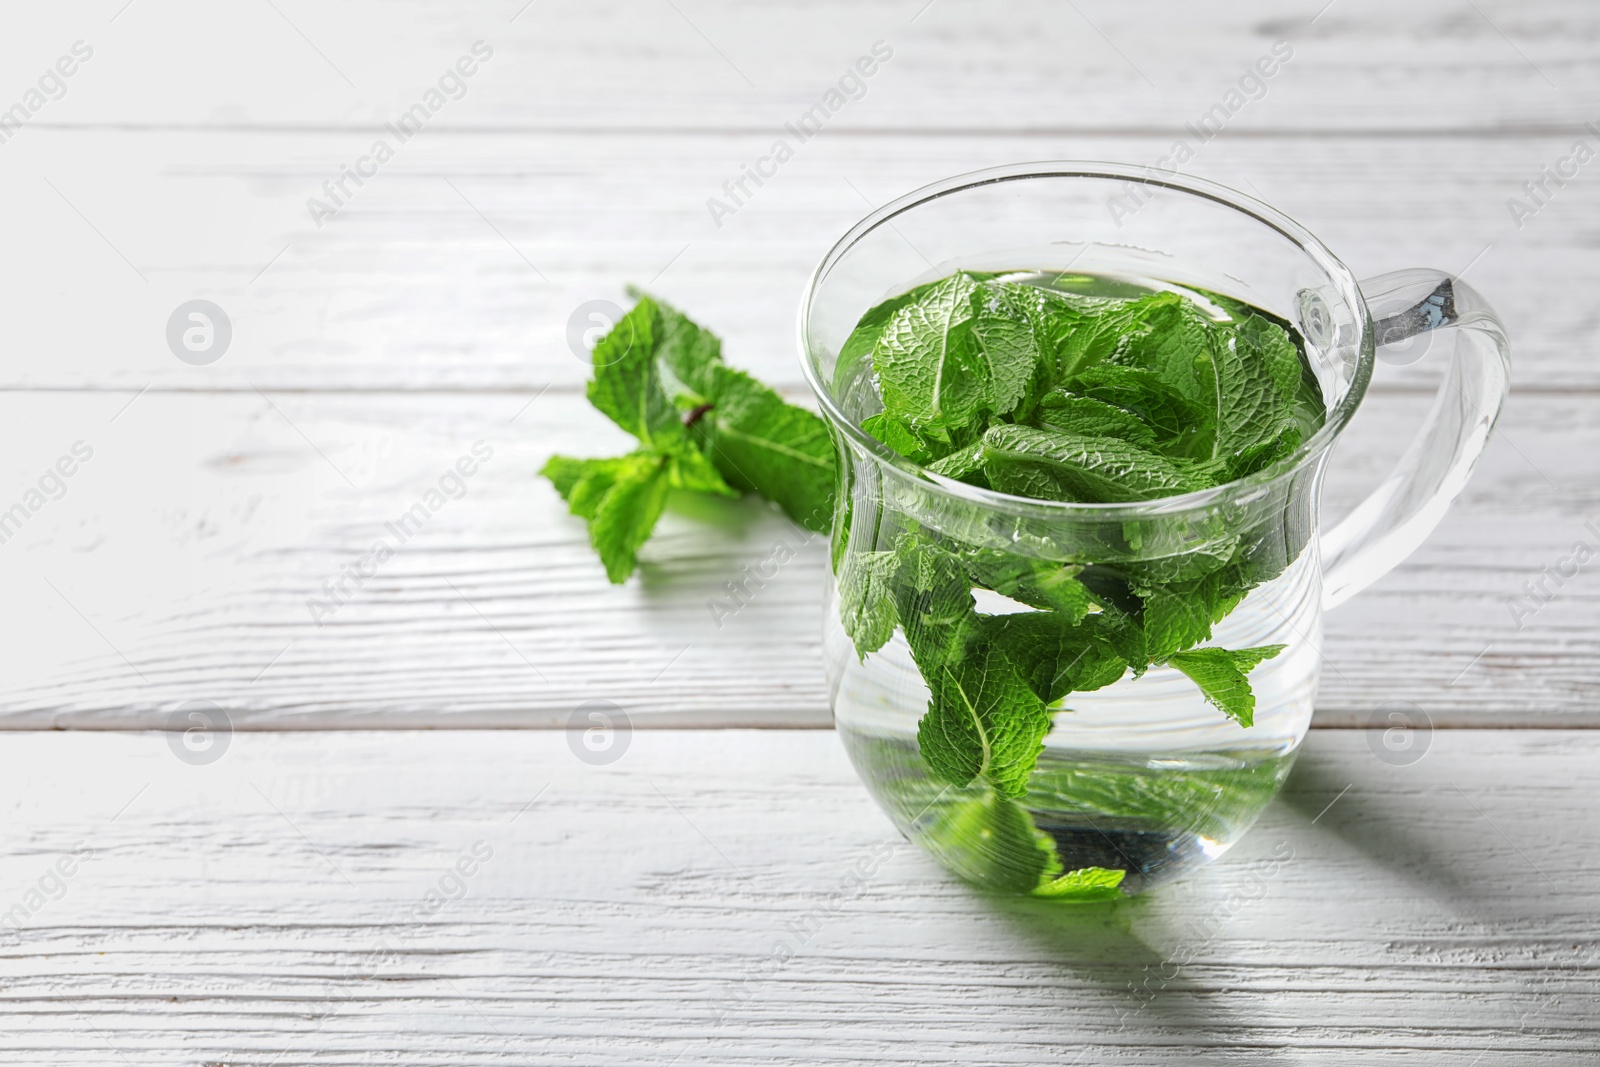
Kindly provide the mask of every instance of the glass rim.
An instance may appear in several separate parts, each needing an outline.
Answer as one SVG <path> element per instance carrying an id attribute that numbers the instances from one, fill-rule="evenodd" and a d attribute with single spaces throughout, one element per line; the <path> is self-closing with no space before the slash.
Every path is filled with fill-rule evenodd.
<path id="1" fill-rule="evenodd" d="M 1371 317 L 1354 274 L 1319 238 L 1288 216 L 1255 197 L 1210 180 L 1172 172 L 1153 172 L 1151 167 L 1099 161 L 1037 161 L 999 166 L 962 173 L 922 186 L 879 207 L 857 222 L 828 250 L 807 281 L 798 310 L 797 334 L 803 374 L 829 423 L 880 462 L 914 478 L 927 487 L 987 508 L 1029 512 L 1045 517 L 1105 520 L 1121 517 L 1185 511 L 1265 493 L 1278 481 L 1291 478 L 1326 453 L 1349 423 L 1366 392 L 1376 359 Z M 1357 366 L 1346 390 L 1319 429 L 1290 454 L 1248 476 L 1205 489 L 1143 501 L 1106 503 L 1047 501 L 975 486 L 938 474 L 896 452 L 858 426 L 839 409 L 830 386 L 822 382 L 812 354 L 809 321 L 817 292 L 833 266 L 864 236 L 911 209 L 949 195 L 989 185 L 1040 178 L 1098 178 L 1134 182 L 1210 200 L 1273 229 L 1308 255 L 1330 280 L 1341 299 L 1356 312 L 1359 329 Z"/>

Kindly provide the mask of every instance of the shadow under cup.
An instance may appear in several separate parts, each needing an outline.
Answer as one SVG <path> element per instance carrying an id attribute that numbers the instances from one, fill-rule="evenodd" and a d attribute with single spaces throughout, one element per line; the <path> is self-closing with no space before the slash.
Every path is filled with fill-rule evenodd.
<path id="1" fill-rule="evenodd" d="M 825 656 L 836 726 L 861 777 L 901 830 L 963 878 L 999 890 L 1075 897 L 1058 875 L 1090 868 L 1124 872 L 1117 892 L 1133 893 L 1207 862 L 1237 840 L 1274 796 L 1309 725 L 1319 673 L 1323 595 L 1317 549 L 1318 487 L 1327 451 L 1359 404 L 1373 366 L 1371 322 L 1355 278 L 1322 244 L 1288 218 L 1239 194 L 1193 179 L 1152 180 L 1136 169 L 1099 164 L 1023 165 L 951 179 L 885 206 L 853 228 L 820 264 L 801 306 L 800 337 L 806 372 L 837 443 L 841 471 L 825 632 Z M 883 407 L 866 364 L 840 366 L 840 349 L 864 313 L 882 301 L 957 270 L 1066 272 L 1222 294 L 1280 318 L 1298 328 L 1326 406 L 1326 422 L 1294 454 L 1247 478 L 1210 490 L 1136 504 L 1062 504 L 1014 497 L 932 475 L 864 433 L 859 423 Z M 1250 593 L 1214 627 L 1209 644 L 1229 649 L 1287 646 L 1248 675 L 1257 702 L 1253 725 L 1244 728 L 1207 702 L 1193 681 L 1172 667 L 1156 666 L 1091 692 L 1070 692 L 1060 706 L 1023 796 L 1002 796 L 979 779 L 962 786 L 932 776 L 920 757 L 916 732 L 931 696 L 900 630 L 864 658 L 841 621 L 909 532 L 959 554 L 1073 565 L 1137 582 L 1184 582 L 1226 564 L 1256 576 Z M 977 587 L 977 611 L 998 614 L 1026 609 Z"/>

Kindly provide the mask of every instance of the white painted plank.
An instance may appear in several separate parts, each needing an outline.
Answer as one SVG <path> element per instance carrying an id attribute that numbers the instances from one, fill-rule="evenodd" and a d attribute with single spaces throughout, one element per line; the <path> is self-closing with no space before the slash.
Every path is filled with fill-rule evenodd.
<path id="1" fill-rule="evenodd" d="M 354 133 L 131 133 L 32 131 L 7 146 L 0 191 L 14 208 L 0 266 L 8 301 L 0 384 L 37 387 L 304 388 L 529 388 L 582 382 L 588 366 L 569 345 L 569 325 L 580 306 L 597 298 L 623 302 L 626 283 L 644 284 L 723 335 L 730 358 L 774 383 L 800 385 L 793 321 L 802 289 L 826 249 L 873 206 L 934 180 L 983 166 L 1054 157 L 1154 162 L 1171 143 L 1162 136 L 991 136 L 817 137 L 719 228 L 705 204 L 771 141 L 761 135 L 420 135 L 318 229 L 305 205 L 368 141 Z M 1270 138 L 1220 140 L 1203 147 L 1189 169 L 1263 197 L 1304 221 L 1364 276 L 1420 264 L 1461 271 L 1494 302 L 1510 324 L 1520 388 L 1600 388 L 1591 348 L 1595 322 L 1583 293 L 1600 287 L 1600 260 L 1585 224 L 1600 211 L 1600 182 L 1576 179 L 1519 229 L 1505 203 L 1544 164 L 1559 159 L 1574 138 L 1554 134 L 1513 138 Z M 201 368 L 180 362 L 166 344 L 166 324 L 178 305 L 198 296 L 219 304 L 233 322 L 233 341 L 219 361 Z M 1427 367 L 1384 367 L 1379 383 L 1418 382 Z"/>
<path id="2" fill-rule="evenodd" d="M 271 5 L 97 1 L 12 12 L 0 53 L 15 99 L 77 39 L 95 49 L 62 96 L 40 106 L 32 124 L 376 127 L 414 104 L 478 38 L 496 50 L 459 99 L 443 102 L 429 124 L 451 128 L 689 129 L 772 128 L 810 108 L 876 40 L 893 48 L 893 58 L 831 122 L 847 129 L 1175 129 L 1217 103 L 1277 40 L 1289 41 L 1293 58 L 1231 122 L 1238 128 L 1499 129 L 1591 119 L 1600 66 L 1592 47 L 1600 19 L 1583 0 L 1460 3 L 1420 0 L 1401 6 L 1370 0 L 1285 5 L 1262 1 L 1201 5 L 1165 0 L 1133 6 L 1095 0 L 1065 6 L 1037 0 L 995 6 L 964 0 L 839 0 L 752 4 L 722 0 L 566 2 L 543 0 L 277 2 Z"/>
<path id="3" fill-rule="evenodd" d="M 8 602 L 7 661 L 0 675 L 0 727 L 158 726 L 185 700 L 222 703 L 241 726 L 558 725 L 585 699 L 612 699 L 641 721 L 666 724 L 826 725 L 828 717 L 819 647 L 824 548 L 754 501 L 675 508 L 646 549 L 640 575 L 621 588 L 608 585 L 577 521 L 535 471 L 552 451 L 598 456 L 626 450 L 628 439 L 571 393 L 487 395 L 149 394 L 111 394 L 6 394 L 0 397 L 5 508 L 81 439 L 95 454 L 0 550 L 0 578 Z M 1600 547 L 1600 434 L 1591 399 L 1515 398 L 1502 435 L 1440 531 L 1400 570 L 1328 620 L 1321 723 L 1363 722 L 1388 700 L 1412 700 L 1442 724 L 1523 725 L 1596 722 L 1597 602 L 1592 562 L 1533 614 L 1519 620 L 1510 603 L 1580 540 Z M 1336 455 L 1327 498 L 1329 514 L 1341 514 L 1378 475 L 1421 417 L 1422 396 L 1375 397 Z M 494 455 L 403 544 L 391 529 L 481 440 Z M 742 570 L 771 556 L 781 540 L 797 554 L 745 609 L 720 621 L 710 604 Z M 336 597 L 325 589 L 354 566 L 375 573 Z"/>
<path id="4" fill-rule="evenodd" d="M 1586 1063 L 1596 1043 L 1600 825 L 1591 800 L 1600 783 L 1600 736 L 1592 732 L 1439 731 L 1422 761 L 1400 768 L 1377 760 L 1363 731 L 1314 731 L 1282 798 L 1228 856 L 1190 880 L 1117 905 L 1077 907 L 982 897 L 894 835 L 827 732 L 638 731 L 615 764 L 585 766 L 560 732 L 240 734 L 211 766 L 181 764 L 160 734 L 41 734 L 0 736 L 10 834 L 0 850 L 0 906 L 25 912 L 0 940 L 0 1052 L 8 1064 L 147 1063 L 598 1064 L 1151 1063 L 1496 1064 Z M 46 874 L 76 849 L 89 856 L 59 882 Z M 470 876 L 446 876 L 464 856 Z"/>

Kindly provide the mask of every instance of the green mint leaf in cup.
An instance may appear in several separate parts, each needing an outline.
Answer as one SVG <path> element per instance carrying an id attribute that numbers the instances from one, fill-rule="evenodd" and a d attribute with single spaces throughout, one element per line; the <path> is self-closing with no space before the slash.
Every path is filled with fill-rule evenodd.
<path id="1" fill-rule="evenodd" d="M 1213 575 L 1196 580 L 1157 586 L 1141 593 L 1144 606 L 1143 623 L 1147 645 L 1147 653 L 1152 661 L 1163 662 L 1175 653 L 1196 646 L 1210 638 L 1218 599 L 1230 593 Z"/>
<path id="2" fill-rule="evenodd" d="M 1159 501 L 1242 478 L 1291 453 L 1322 420 L 1321 397 L 1285 324 L 1238 303 L 1075 276 L 957 273 L 870 308 L 847 340 L 835 378 L 869 383 L 877 409 L 860 421 L 863 430 L 930 473 L 1019 497 L 1068 503 L 1109 504 Z M 917 736 L 924 765 L 936 782 L 991 789 L 999 799 L 1022 797 L 1057 709 L 1071 708 L 1071 695 L 1106 689 L 1155 667 L 1171 667 L 1195 681 L 1204 700 L 1243 727 L 1253 723 L 1255 698 L 1247 675 L 1273 648 L 1236 651 L 1199 647 L 1254 587 L 1274 577 L 1299 554 L 1306 538 L 1286 525 L 1234 528 L 1221 518 L 1177 535 L 1158 518 L 1129 521 L 1102 544 L 1051 558 L 1049 545 L 1001 547 L 985 541 L 986 529 L 931 528 L 890 494 L 880 503 L 881 529 L 902 530 L 894 544 L 840 556 L 840 612 L 860 658 L 885 650 L 897 626 L 930 696 Z M 998 593 L 1016 609 L 999 615 L 980 614 L 972 590 Z M 1057 886 L 1061 898 L 1104 890 L 1094 877 Z"/>
<path id="3" fill-rule="evenodd" d="M 891 313 L 869 355 L 881 387 L 886 410 L 918 427 L 950 431 L 970 425 L 983 413 L 1006 414 L 1020 401 L 1038 365 L 1038 350 L 1026 321 L 1014 318 L 1004 306 L 991 303 L 990 294 L 970 274 L 958 273 L 925 289 Z"/>
<path id="4" fill-rule="evenodd" d="M 925 680 L 946 666 L 960 659 L 980 628 L 971 582 L 957 556 L 927 536 L 908 532 L 899 537 L 894 548 L 897 564 L 892 581 L 895 611 L 912 657 Z"/>
<path id="5" fill-rule="evenodd" d="M 918 740 L 924 758 L 935 778 L 962 787 L 981 777 L 1001 796 L 1015 798 L 1023 795 L 1051 720 L 1044 701 L 1028 686 L 1001 648 L 980 644 L 942 663 L 928 680 L 932 696 L 928 712 L 919 725 Z"/>
<path id="6" fill-rule="evenodd" d="M 1209 432 L 1215 414 L 1166 383 L 1152 371 L 1143 368 L 1101 363 L 1069 378 L 1067 386 L 1071 393 L 1097 400 L 1128 412 L 1136 417 L 1155 434 L 1155 446 L 1169 453 L 1181 450 L 1184 441 Z M 1040 415 L 1041 424 L 1048 423 L 1048 416 Z M 1137 444 L 1142 442 L 1134 438 L 1125 438 Z"/>
<path id="7" fill-rule="evenodd" d="M 1128 324 L 1123 343 L 1110 361 L 1119 365 L 1147 369 L 1180 393 L 1215 413 L 1215 375 L 1212 369 L 1212 344 L 1221 329 L 1194 302 L 1174 292 L 1162 291 L 1141 297 L 1128 305 L 1124 313 Z"/>
<path id="8" fill-rule="evenodd" d="M 1252 726 L 1256 700 L 1247 679 L 1248 673 L 1262 661 L 1274 657 L 1286 647 L 1282 644 L 1235 651 L 1218 648 L 1203 648 L 1173 654 L 1168 662 L 1195 681 L 1209 702 L 1244 727 Z"/>
<path id="9" fill-rule="evenodd" d="M 992 425 L 983 438 L 984 471 L 991 486 L 1003 492 L 1045 500 L 1107 503 L 1146 500 L 1184 493 L 1203 486 L 1170 459 L 1117 438 L 1093 437 L 1012 424 Z"/>
<path id="10" fill-rule="evenodd" d="M 985 487 L 991 487 L 983 470 L 985 456 L 982 443 L 977 444 L 963 447 L 927 464 L 927 469 L 933 473 Z"/>
<path id="11" fill-rule="evenodd" d="M 971 797 L 936 796 L 927 806 L 932 816 L 918 840 L 941 861 L 970 881 L 988 889 L 1075 903 L 1103 902 L 1122 898 L 1120 888 L 1127 874 L 1124 870 L 1090 866 L 1065 873 L 1053 838 L 1039 829 L 1024 805 L 987 789 Z"/>
<path id="12" fill-rule="evenodd" d="M 927 289 L 918 298 L 893 311 L 871 349 L 871 361 L 878 378 L 886 410 L 915 424 L 932 428 L 960 427 L 972 421 L 989 400 L 989 377 L 978 342 L 972 334 L 973 299 L 977 286 L 969 276 L 958 273 Z"/>
<path id="13" fill-rule="evenodd" d="M 1008 292 L 984 282 L 973 295 L 974 313 L 972 332 L 982 356 L 982 366 L 988 378 L 987 408 L 996 415 L 1004 415 L 1013 411 L 1023 399 L 1031 384 L 1040 373 L 1041 350 L 1027 307 L 1017 305 Z"/>
<path id="14" fill-rule="evenodd" d="M 1034 422 L 1041 429 L 1090 437 L 1114 438 L 1151 450 L 1157 447 L 1157 430 L 1134 412 L 1093 397 L 1076 395 L 1063 388 L 1046 394 L 1039 403 Z"/>
<path id="15" fill-rule="evenodd" d="M 880 303 L 870 309 L 863 315 L 842 345 L 834 376 L 841 383 L 847 383 L 854 374 L 858 373 L 863 365 L 869 363 L 871 354 L 879 338 L 890 319 L 899 308 L 912 301 L 918 299 L 929 286 L 922 286 Z"/>
<path id="16" fill-rule="evenodd" d="M 1126 674 L 1129 664 L 1112 640 L 1111 623 L 1102 621 L 1099 616 L 1076 623 L 1058 612 L 1029 612 L 986 617 L 983 621 L 984 631 L 993 647 L 1002 650 L 1043 703 L 1053 704 L 1073 692 L 1093 691 L 1115 683 Z"/>
<path id="17" fill-rule="evenodd" d="M 861 659 L 883 647 L 891 638 L 898 620 L 894 602 L 894 578 L 900 563 L 899 555 L 891 550 L 849 554 L 843 560 L 837 577 L 842 622 Z"/>
<path id="18" fill-rule="evenodd" d="M 1043 883 L 1031 891 L 1035 896 L 1078 903 L 1104 902 L 1123 898 L 1120 888 L 1126 876 L 1126 870 L 1114 870 L 1097 867 L 1089 867 L 1069 872 Z"/>
<path id="19" fill-rule="evenodd" d="M 1080 622 L 1095 606 L 1091 594 L 1079 579 L 1082 566 L 1032 558 L 990 548 L 972 548 L 962 553 L 966 568 L 974 586 L 988 589 L 1030 607 L 1057 612 L 1071 625 Z"/>
<path id="20" fill-rule="evenodd" d="M 862 426 L 874 437 L 901 455 L 920 463 L 931 463 L 936 457 L 936 446 L 923 439 L 904 421 L 884 411 L 863 421 Z"/>
<path id="21" fill-rule="evenodd" d="M 1037 892 L 1060 872 L 1061 866 L 1051 839 L 1037 829 L 1027 811 L 1021 805 L 988 789 L 971 798 L 936 798 L 931 805 L 934 817 L 919 837 L 920 842 L 942 862 L 972 882 L 991 890 L 1015 893 Z"/>

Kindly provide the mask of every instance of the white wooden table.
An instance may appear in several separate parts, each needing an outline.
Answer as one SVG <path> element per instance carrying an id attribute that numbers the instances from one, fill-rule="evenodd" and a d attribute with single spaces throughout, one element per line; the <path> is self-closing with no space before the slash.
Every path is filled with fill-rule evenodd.
<path id="1" fill-rule="evenodd" d="M 394 2 L 99 0 L 3 13 L 0 102 L 25 118 L 0 128 L 0 511 L 24 502 L 28 517 L 0 543 L 0 806 L 0 1063 L 176 1064 L 1163 1063 L 1533 1064 L 1595 1062 L 1600 1045 L 1600 594 L 1593 563 L 1520 620 L 1511 604 L 1581 541 L 1599 550 L 1600 366 L 1595 360 L 1600 161 L 1533 201 L 1522 188 L 1600 131 L 1600 10 L 1580 0 L 1150 4 L 889 0 L 780 5 L 704 0 Z M 614 589 L 537 467 L 553 451 L 603 455 L 624 441 L 581 397 L 587 367 L 567 341 L 577 308 L 643 283 L 723 335 L 728 358 L 801 398 L 791 319 L 806 274 L 832 240 L 872 206 L 938 177 L 991 164 L 1052 157 L 1152 162 L 1280 39 L 1294 54 L 1186 169 L 1256 193 L 1309 224 L 1363 276 L 1414 264 L 1464 271 L 1509 321 L 1516 394 L 1469 490 L 1414 559 L 1330 619 L 1317 723 L 1282 799 L 1229 857 L 1186 883 L 1112 906 L 1072 909 L 977 896 L 903 843 L 858 786 L 828 726 L 817 633 L 824 549 L 809 543 L 747 609 L 718 628 L 706 600 L 794 528 L 752 503 L 667 516 L 637 579 Z M 1427 363 L 1384 367 L 1326 491 L 1330 514 L 1360 498 L 1427 406 Z M 706 205 L 877 41 L 893 51 L 854 99 L 720 227 Z M 478 441 L 494 455 L 359 591 L 319 619 L 309 603 Z M 617 703 L 634 725 L 622 758 L 597 767 L 577 759 L 561 726 L 592 699 Z M 193 298 L 221 306 L 234 332 L 221 359 L 193 367 L 167 347 L 168 317 Z M 1367 723 L 1391 699 L 1415 703 L 1434 724 L 1426 757 L 1406 767 L 1377 760 Z M 178 760 L 160 728 L 195 700 L 225 709 L 235 730 L 215 763 Z M 396 150 L 320 220 L 307 205 L 383 138 Z M 413 138 L 385 130 L 485 42 Z M 56 490 L 39 479 L 78 444 L 91 453 Z"/>

